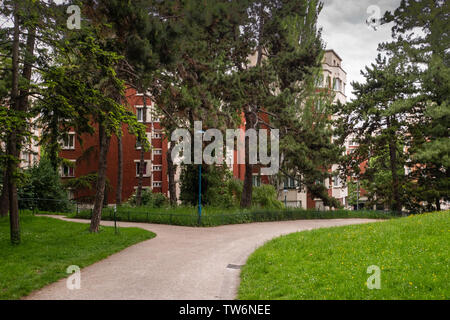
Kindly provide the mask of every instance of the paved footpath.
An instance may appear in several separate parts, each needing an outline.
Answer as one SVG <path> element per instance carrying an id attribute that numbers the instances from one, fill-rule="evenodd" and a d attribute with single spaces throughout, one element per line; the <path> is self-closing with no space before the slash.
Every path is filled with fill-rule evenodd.
<path id="1" fill-rule="evenodd" d="M 209 228 L 196 228 L 140 223 L 120 222 L 119 227 L 137 227 L 151 231 L 157 234 L 155 238 L 139 243 L 81 270 L 81 290 L 67 290 L 66 279 L 62 279 L 35 292 L 24 299 L 85 299 L 89 300 L 102 299 L 161 299 L 176 300 L 235 299 L 239 283 L 240 268 L 229 268 L 229 264 L 237 266 L 244 265 L 249 255 L 267 241 L 281 235 L 311 229 L 372 222 L 375 220 L 361 219 L 335 219 L 331 220 L 305 220 L 232 225 Z M 86 223 L 86 220 L 74 220 L 55 216 L 55 218 Z M 111 221 L 102 221 L 102 225 L 108 226 L 113 225 Z"/>

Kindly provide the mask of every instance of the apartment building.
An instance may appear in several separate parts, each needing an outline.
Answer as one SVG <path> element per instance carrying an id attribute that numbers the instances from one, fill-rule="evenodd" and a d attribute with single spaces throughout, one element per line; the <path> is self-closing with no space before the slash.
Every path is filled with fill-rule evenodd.
<path id="1" fill-rule="evenodd" d="M 168 191 L 167 166 L 167 155 L 168 145 L 167 140 L 163 133 L 157 108 L 153 101 L 147 97 L 146 100 L 147 110 L 145 126 L 148 140 L 151 144 L 151 149 L 144 153 L 145 166 L 144 171 L 143 188 L 155 192 L 159 192 L 167 195 Z M 72 167 L 64 164 L 60 169 L 60 173 L 63 180 L 70 179 L 96 173 L 98 166 L 98 135 L 82 134 L 82 143 L 77 137 L 76 132 L 69 132 L 66 138 L 62 143 L 62 150 L 59 156 L 73 163 Z M 123 160 L 123 177 L 122 198 L 124 202 L 137 190 L 140 165 L 141 147 L 134 135 L 128 133 L 127 126 L 123 125 L 123 133 L 122 142 L 123 150 L 122 154 Z M 111 139 L 108 157 L 107 175 L 109 188 L 107 188 L 107 200 L 109 204 L 115 203 L 118 177 L 118 155 L 119 151 L 117 138 L 114 134 Z M 126 91 L 128 108 L 135 113 L 139 122 L 144 122 L 144 95 L 129 87 Z M 94 190 L 80 190 L 72 192 L 72 197 L 80 201 L 90 202 L 94 194 Z"/>

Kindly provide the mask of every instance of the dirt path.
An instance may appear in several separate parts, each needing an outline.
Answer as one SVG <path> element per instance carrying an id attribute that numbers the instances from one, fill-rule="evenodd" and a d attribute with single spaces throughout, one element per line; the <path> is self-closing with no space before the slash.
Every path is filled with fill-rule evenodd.
<path id="1" fill-rule="evenodd" d="M 83 269 L 81 273 L 81 290 L 67 290 L 65 278 L 31 294 L 25 299 L 85 299 L 89 300 L 102 299 L 183 299 L 192 300 L 215 299 L 234 299 L 239 285 L 239 266 L 244 265 L 249 255 L 256 249 L 267 241 L 281 235 L 310 229 L 372 222 L 375 220 L 361 219 L 336 219 L 332 220 L 305 220 L 232 225 L 210 228 L 196 228 L 125 222 L 119 222 L 120 227 L 137 227 L 155 232 L 158 237 L 137 244 Z M 66 220 L 86 223 L 89 221 L 67 219 L 54 217 Z M 103 221 L 101 225 L 113 225 L 112 221 Z"/>

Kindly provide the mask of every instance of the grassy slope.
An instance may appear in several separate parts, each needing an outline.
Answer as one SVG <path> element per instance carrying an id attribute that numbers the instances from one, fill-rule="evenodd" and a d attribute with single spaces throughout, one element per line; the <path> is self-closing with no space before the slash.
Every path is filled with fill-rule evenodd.
<path id="1" fill-rule="evenodd" d="M 67 222 L 45 217 L 24 216 L 21 220 L 22 238 L 22 244 L 16 247 L 12 246 L 9 241 L 9 220 L 4 218 L 0 218 L 0 299 L 17 299 L 31 292 L 68 275 L 65 269 L 71 265 L 77 265 L 82 268 L 87 266 L 127 247 L 147 239 L 153 238 L 155 234 L 141 229 L 133 228 L 122 228 L 117 236 L 112 227 L 102 227 L 100 234 L 89 234 L 88 225 L 79 223 Z"/>
<path id="2" fill-rule="evenodd" d="M 292 234 L 275 239 L 257 250 L 249 259 L 241 274 L 242 281 L 239 291 L 239 299 L 450 299 L 450 263 L 449 259 L 450 241 L 450 211 L 447 211 L 369 224 L 314 230 Z M 367 269 L 371 264 L 381 267 L 381 290 L 369 290 L 365 284 L 368 278 Z"/>

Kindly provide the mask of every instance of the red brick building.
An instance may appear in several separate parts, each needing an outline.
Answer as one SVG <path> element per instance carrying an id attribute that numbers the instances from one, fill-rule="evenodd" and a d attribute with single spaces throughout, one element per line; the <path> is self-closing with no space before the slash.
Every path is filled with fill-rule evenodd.
<path id="1" fill-rule="evenodd" d="M 143 187 L 167 195 L 168 191 L 167 166 L 167 153 L 168 143 L 162 132 L 160 122 L 155 110 L 155 104 L 147 97 L 147 108 L 146 127 L 148 139 L 151 143 L 151 150 L 145 153 L 146 167 L 144 171 Z M 63 179 L 67 179 L 84 176 L 89 174 L 96 173 L 98 166 L 98 135 L 82 135 L 82 145 L 75 132 L 70 132 L 68 138 L 63 143 L 63 149 L 59 155 L 63 158 L 74 162 L 74 167 L 65 166 L 61 167 L 61 175 Z M 124 124 L 122 141 L 123 149 L 123 177 L 122 200 L 126 201 L 135 191 L 138 185 L 140 154 L 140 148 L 134 135 L 128 133 L 127 126 Z M 108 203 L 116 203 L 116 196 L 118 169 L 118 138 L 112 135 L 108 157 L 107 177 L 111 188 L 107 191 Z M 126 92 L 128 107 L 136 114 L 138 121 L 143 122 L 143 95 L 130 88 Z M 82 200 L 93 196 L 94 191 L 85 190 L 74 192 L 73 197 Z"/>

